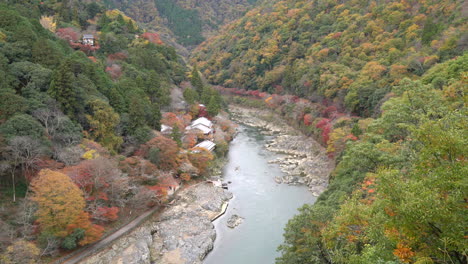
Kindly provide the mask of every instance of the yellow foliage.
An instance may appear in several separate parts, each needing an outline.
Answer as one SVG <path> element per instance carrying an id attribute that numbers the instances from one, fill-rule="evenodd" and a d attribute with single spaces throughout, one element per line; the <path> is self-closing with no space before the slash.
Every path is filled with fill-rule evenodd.
<path id="1" fill-rule="evenodd" d="M 4 35 L 4 33 L 0 31 L 0 42 L 5 42 L 6 41 L 6 37 L 7 37 L 5 33 Z"/>
<path id="2" fill-rule="evenodd" d="M 322 58 L 323 58 L 327 57 L 329 52 L 329 48 L 323 48 L 325 49 L 321 49 L 317 54 L 317 57 Z"/>
<path id="3" fill-rule="evenodd" d="M 37 261 L 41 252 L 40 249 L 33 243 L 22 239 L 16 241 L 11 245 L 6 248 L 5 255 L 0 257 L 0 263 L 11 264 L 16 263 L 33 264 L 38 263 Z"/>
<path id="4" fill-rule="evenodd" d="M 363 69 L 362 72 L 364 75 L 374 80 L 375 80 L 379 79 L 386 69 L 386 67 L 382 65 L 375 61 L 371 61 L 366 64 Z"/>
<path id="5" fill-rule="evenodd" d="M 55 32 L 57 24 L 54 22 L 54 20 L 53 16 L 42 16 L 40 19 L 40 24 L 46 29 L 47 29 L 52 32 Z"/>
<path id="6" fill-rule="evenodd" d="M 336 128 L 330 133 L 328 142 L 327 143 L 327 153 L 331 153 L 340 152 L 344 149 L 344 144 L 345 140 L 343 140 L 345 136 L 350 133 L 346 132 L 343 128 Z"/>
<path id="7" fill-rule="evenodd" d="M 99 155 L 99 154 L 95 152 L 97 151 L 93 149 L 91 150 L 90 150 L 84 153 L 82 156 L 83 159 L 88 160 L 94 159 L 100 156 Z"/>
<path id="8" fill-rule="evenodd" d="M 30 186 L 33 193 L 31 200 L 37 203 L 38 209 L 36 212 L 37 220 L 40 224 L 43 232 L 48 232 L 53 235 L 59 237 L 64 237 L 68 235 L 71 230 L 68 230 L 69 225 L 74 224 L 79 216 L 83 211 L 86 205 L 82 192 L 68 176 L 62 173 L 46 169 L 40 171 L 38 177 L 34 179 Z"/>
<path id="9" fill-rule="evenodd" d="M 118 17 L 120 14 L 123 17 L 124 21 L 128 23 L 130 21 L 132 21 L 136 28 L 137 27 L 138 27 L 136 22 L 131 18 L 125 15 L 124 13 L 117 9 L 112 10 L 106 11 L 106 14 L 109 18 L 114 19 Z"/>

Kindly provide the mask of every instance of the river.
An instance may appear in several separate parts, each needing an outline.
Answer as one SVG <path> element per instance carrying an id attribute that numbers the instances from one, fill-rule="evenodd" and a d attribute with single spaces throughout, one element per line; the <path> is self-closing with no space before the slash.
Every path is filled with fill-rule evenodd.
<path id="1" fill-rule="evenodd" d="M 263 264 L 274 263 L 279 254 L 276 249 L 283 241 L 283 230 L 288 220 L 297 213 L 297 209 L 306 203 L 314 203 L 315 199 L 305 186 L 291 186 L 283 184 L 277 184 L 274 180 L 275 176 L 283 174 L 277 164 L 269 164 L 268 161 L 277 158 L 277 154 L 267 151 L 264 146 L 266 141 L 271 137 L 264 136 L 255 128 L 240 126 L 239 133 L 231 143 L 229 153 L 229 160 L 224 169 L 224 182 L 232 181 L 228 188 L 234 195 L 224 216 L 215 221 L 215 225 L 217 236 L 213 249 L 205 259 L 203 264 Z M 234 214 L 244 217 L 244 221 L 234 229 L 229 228 L 226 224 L 229 217 Z"/>

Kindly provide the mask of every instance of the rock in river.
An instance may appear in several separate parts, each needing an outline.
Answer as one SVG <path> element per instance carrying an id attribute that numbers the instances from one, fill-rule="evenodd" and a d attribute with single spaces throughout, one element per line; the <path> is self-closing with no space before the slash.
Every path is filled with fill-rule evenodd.
<path id="1" fill-rule="evenodd" d="M 243 218 L 235 214 L 234 214 L 230 216 L 230 217 L 227 221 L 227 226 L 230 228 L 234 228 L 241 224 L 243 220 Z"/>

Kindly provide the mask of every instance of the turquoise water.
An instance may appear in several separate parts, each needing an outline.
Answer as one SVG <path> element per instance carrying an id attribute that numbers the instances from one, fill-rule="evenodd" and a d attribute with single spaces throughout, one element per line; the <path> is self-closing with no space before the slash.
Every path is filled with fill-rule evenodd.
<path id="1" fill-rule="evenodd" d="M 314 203 L 315 199 L 305 186 L 293 186 L 278 184 L 274 181 L 275 176 L 283 175 L 277 164 L 268 164 L 268 161 L 274 159 L 277 155 L 268 151 L 264 147 L 265 141 L 270 138 L 262 136 L 255 128 L 240 127 L 240 132 L 230 145 L 228 164 L 224 167 L 224 182 L 231 181 L 229 189 L 235 196 L 230 201 L 226 214 L 214 222 L 217 234 L 213 251 L 204 259 L 204 264 L 265 264 L 274 263 L 279 254 L 275 251 L 283 241 L 283 230 L 288 220 L 297 213 L 297 209 L 305 203 Z M 233 214 L 237 214 L 245 219 L 238 227 L 231 229 L 226 226 L 227 218 Z"/>

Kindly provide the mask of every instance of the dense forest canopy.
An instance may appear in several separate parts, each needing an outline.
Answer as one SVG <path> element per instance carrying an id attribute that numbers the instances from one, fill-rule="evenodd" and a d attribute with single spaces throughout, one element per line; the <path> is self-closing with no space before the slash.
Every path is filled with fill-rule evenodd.
<path id="1" fill-rule="evenodd" d="M 467 263 L 466 225 L 468 217 L 466 210 L 467 185 L 466 146 L 468 142 L 467 87 L 468 58 L 466 52 L 468 41 L 466 7 L 466 1 L 265 1 L 240 19 L 224 27 L 218 35 L 201 44 L 192 55 L 192 60 L 211 83 L 223 86 L 222 91 L 241 96 L 233 101 L 259 107 L 270 107 L 306 133 L 314 136 L 326 147 L 331 158 L 335 158 L 337 166 L 331 177 L 329 187 L 312 206 L 306 204 L 285 228 L 285 243 L 278 249 L 282 254 L 276 263 Z"/>
<path id="2" fill-rule="evenodd" d="M 467 84 L 468 76 L 467 3 L 459 0 L 313 1 L 297 0 L 274 1 L 114 0 L 92 1 L 62 0 L 2 0 L 0 4 L 0 214 L 0 263 L 32 263 L 96 241 L 132 209 L 141 212 L 168 199 L 166 185 L 206 175 L 214 159 L 225 155 L 235 130 L 227 118 L 218 114 L 226 105 L 219 91 L 235 103 L 270 109 L 281 115 L 292 125 L 319 141 L 336 164 L 326 191 L 320 195 L 314 205 L 305 205 L 286 227 L 277 264 L 306 263 L 467 263 L 467 227 L 468 168 L 466 161 L 468 138 Z M 185 130 L 196 117 L 208 117 L 215 122 L 214 135 Z M 189 59 L 195 67 L 189 67 L 170 44 L 192 47 L 200 43 Z M 203 140 L 213 140 L 217 146 L 213 153 L 194 147 Z M 162 124 L 170 128 L 167 134 L 160 133 Z"/>
<path id="3" fill-rule="evenodd" d="M 41 258 L 55 257 L 69 250 L 95 242 L 119 220 L 126 222 L 131 210 L 137 213 L 164 202 L 168 194 L 167 187 L 206 174 L 213 158 L 225 156 L 228 142 L 234 132 L 230 121 L 218 115 L 223 105 L 219 94 L 201 81 L 197 70 L 192 73 L 173 47 L 163 42 L 157 32 L 143 29 L 139 23 L 120 10 L 107 8 L 99 1 L 48 0 L 47 1 L 0 1 L 0 151 L 0 249 L 0 263 L 35 263 Z M 211 118 L 219 132 L 216 137 L 191 131 L 184 133 L 191 120 L 200 116 Z M 214 140 L 220 147 L 213 152 L 191 150 L 198 143 L 207 139 Z M 161 123 L 172 127 L 172 133 L 165 135 L 161 134 Z M 192 87 L 190 80 L 198 77 L 199 81 Z M 182 93 L 191 98 L 185 103 Z M 198 107 L 203 102 L 207 107 Z"/>
<path id="4" fill-rule="evenodd" d="M 207 37 L 214 35 L 219 27 L 240 17 L 256 4 L 256 0 L 237 0 L 233 1 L 227 0 L 207 0 L 203 1 L 187 0 L 118 0 L 105 0 L 104 2 L 108 8 L 117 8 L 123 11 L 136 20 L 140 22 L 145 23 L 145 27 L 167 33 L 167 39 L 175 38 L 176 42 L 187 47 L 193 47 L 201 43 Z"/>

